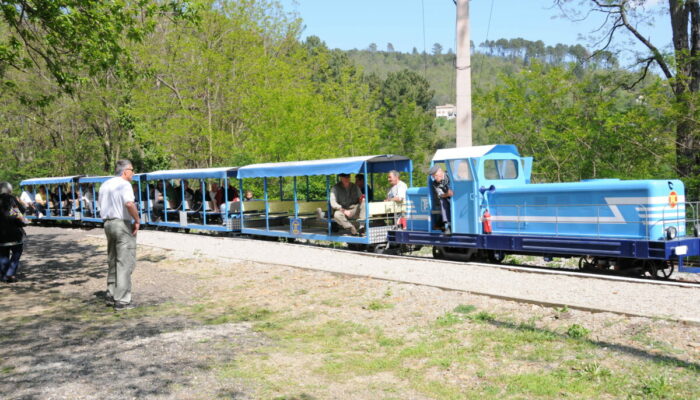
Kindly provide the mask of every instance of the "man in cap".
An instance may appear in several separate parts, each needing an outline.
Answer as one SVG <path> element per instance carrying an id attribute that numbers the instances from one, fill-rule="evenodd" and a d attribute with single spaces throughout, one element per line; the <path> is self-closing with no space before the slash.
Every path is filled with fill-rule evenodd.
<path id="1" fill-rule="evenodd" d="M 350 231 L 353 236 L 359 235 L 358 229 L 355 225 L 358 219 L 365 220 L 365 203 L 361 200 L 362 194 L 358 186 L 350 182 L 350 176 L 344 173 L 338 174 L 339 182 L 331 188 L 330 203 L 333 210 L 333 219 L 343 228 Z"/>
<path id="2" fill-rule="evenodd" d="M 450 198 L 453 196 L 453 192 L 450 188 L 450 184 L 448 176 L 445 173 L 438 165 L 434 165 L 430 168 L 429 173 L 432 177 L 432 188 L 436 199 L 439 204 L 441 212 L 441 220 L 437 228 L 443 230 L 444 234 L 448 235 L 451 234 L 450 226 L 451 216 Z"/>

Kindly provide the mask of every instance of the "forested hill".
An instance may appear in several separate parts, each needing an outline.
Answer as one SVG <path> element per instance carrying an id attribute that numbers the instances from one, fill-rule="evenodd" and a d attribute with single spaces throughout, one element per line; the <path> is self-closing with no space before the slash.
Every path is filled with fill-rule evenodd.
<path id="1" fill-rule="evenodd" d="M 618 67 L 618 61 L 611 52 L 603 52 L 592 55 L 590 51 L 581 45 L 572 45 L 558 44 L 546 47 L 542 41 L 530 41 L 522 38 L 508 39 L 488 40 L 476 47 L 472 43 L 472 80 L 475 88 L 486 89 L 492 87 L 500 74 L 512 75 L 536 60 L 551 66 L 561 66 L 572 62 L 582 69 L 614 69 Z M 354 63 L 362 67 L 366 74 L 375 74 L 384 79 L 390 73 L 406 69 L 418 73 L 426 78 L 435 92 L 432 105 L 454 103 L 455 95 L 455 55 L 450 48 L 443 54 L 443 47 L 435 42 L 430 53 L 420 52 L 415 48 L 410 54 L 393 51 L 393 46 L 390 42 L 385 51 L 378 50 L 376 44 L 372 43 L 364 50 L 350 50 L 346 52 Z"/>

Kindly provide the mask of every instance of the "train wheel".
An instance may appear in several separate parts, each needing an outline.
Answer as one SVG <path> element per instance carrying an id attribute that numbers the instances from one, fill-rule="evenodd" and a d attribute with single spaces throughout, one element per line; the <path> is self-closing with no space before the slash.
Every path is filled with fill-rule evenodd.
<path id="1" fill-rule="evenodd" d="M 494 251 L 488 251 L 487 257 L 489 262 L 494 263 L 501 263 L 505 258 L 505 252 L 496 250 L 492 250 Z"/>
<path id="2" fill-rule="evenodd" d="M 669 260 L 665 260 L 663 261 L 652 261 L 648 262 L 648 272 L 653 278 L 664 279 L 669 279 L 673 273 L 675 269 L 673 262 Z"/>
<path id="3" fill-rule="evenodd" d="M 445 259 L 446 257 L 445 253 L 443 248 L 439 246 L 433 246 L 432 253 L 434 258 L 439 259 Z"/>
<path id="4" fill-rule="evenodd" d="M 596 267 L 598 263 L 598 261 L 596 257 L 585 256 L 580 258 L 579 263 L 579 269 L 582 270 L 587 270 L 592 269 Z"/>

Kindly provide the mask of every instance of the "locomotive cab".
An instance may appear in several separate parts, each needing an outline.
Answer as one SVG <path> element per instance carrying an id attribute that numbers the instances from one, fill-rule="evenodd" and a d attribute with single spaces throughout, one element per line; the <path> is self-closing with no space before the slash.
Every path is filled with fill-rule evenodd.
<path id="1" fill-rule="evenodd" d="M 451 199 L 451 225 L 453 233 L 472 234 L 484 234 L 483 223 L 483 215 L 489 207 L 489 196 L 500 188 L 528 184 L 530 180 L 532 157 L 520 157 L 517 148 L 512 145 L 488 145 L 438 150 L 432 160 L 430 165 L 439 165 L 444 170 L 450 181 L 450 185 L 454 193 Z M 409 198 L 426 196 L 430 212 L 428 229 L 433 230 L 439 222 L 441 210 L 432 190 L 432 177 L 428 177 L 428 185 L 427 190 L 409 192 Z"/>

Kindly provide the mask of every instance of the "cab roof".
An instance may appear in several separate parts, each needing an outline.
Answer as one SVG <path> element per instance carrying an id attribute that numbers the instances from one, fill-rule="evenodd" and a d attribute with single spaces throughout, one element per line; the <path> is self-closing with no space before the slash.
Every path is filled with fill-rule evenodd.
<path id="1" fill-rule="evenodd" d="M 474 146 L 454 148 L 444 149 L 437 150 L 432 160 L 434 162 L 459 159 L 476 158 L 482 157 L 488 154 L 495 153 L 508 153 L 519 157 L 520 155 L 515 145 L 500 144 L 498 145 L 492 145 Z"/>

